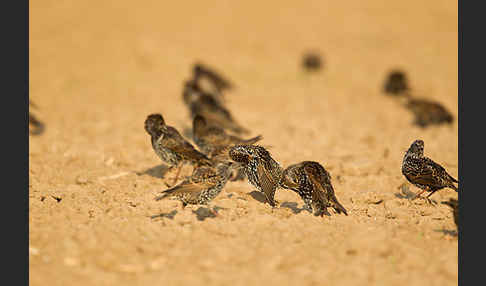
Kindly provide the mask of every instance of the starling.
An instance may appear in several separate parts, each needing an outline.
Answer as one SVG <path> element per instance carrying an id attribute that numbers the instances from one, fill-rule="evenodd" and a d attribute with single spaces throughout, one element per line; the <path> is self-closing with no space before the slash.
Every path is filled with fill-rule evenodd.
<path id="1" fill-rule="evenodd" d="M 317 71 L 321 69 L 322 65 L 322 61 L 320 55 L 316 53 L 309 53 L 305 54 L 302 61 L 302 65 L 305 70 L 310 71 Z"/>
<path id="2" fill-rule="evenodd" d="M 391 95 L 399 95 L 406 94 L 409 90 L 408 83 L 406 75 L 403 71 L 397 70 L 393 70 L 388 74 L 383 87 L 384 92 Z"/>
<path id="3" fill-rule="evenodd" d="M 197 81 L 198 81 L 203 78 L 207 78 L 214 86 L 217 91 L 221 92 L 225 90 L 229 90 L 233 88 L 233 84 L 232 84 L 225 78 L 212 69 L 206 66 L 201 63 L 195 63 L 193 67 L 193 78 Z"/>
<path id="4" fill-rule="evenodd" d="M 458 200 L 452 198 L 448 200 L 450 201 L 445 201 L 441 203 L 447 205 L 452 208 L 454 219 L 454 223 L 455 221 L 456 227 L 457 227 L 459 223 L 458 218 L 459 220 L 459 213 L 458 215 L 459 209 Z"/>
<path id="5" fill-rule="evenodd" d="M 45 128 L 45 125 L 40 121 L 29 111 L 29 127 L 32 126 L 32 128 L 29 128 L 29 133 L 33 135 L 39 135 L 43 133 Z M 32 102 L 29 99 L 29 107 L 31 106 L 35 108 L 36 108 L 36 105 Z"/>
<path id="6" fill-rule="evenodd" d="M 177 174 L 174 183 L 176 182 L 183 163 L 189 162 L 196 166 L 211 166 L 212 163 L 208 157 L 194 148 L 192 144 L 185 140 L 175 128 L 170 126 L 166 125 L 164 120 L 161 114 L 150 114 L 145 121 L 145 130 L 151 137 L 152 146 L 155 152 L 161 159 L 163 161 L 168 164 L 170 168 L 178 167 Z"/>
<path id="7" fill-rule="evenodd" d="M 294 191 L 302 198 L 305 204 L 305 208 L 311 212 L 314 211 L 315 216 L 329 214 L 326 208 L 331 207 L 338 213 L 343 213 L 347 216 L 347 211 L 338 201 L 335 195 L 333 187 L 331 183 L 331 176 L 319 162 L 309 161 L 303 161 L 303 162 L 291 165 L 284 170 L 281 186 Z"/>
<path id="8" fill-rule="evenodd" d="M 231 131 L 238 134 L 249 134 L 248 130 L 240 125 L 236 122 L 227 108 L 212 94 L 202 91 L 194 81 L 187 81 L 185 84 L 183 94 L 183 99 L 185 103 L 189 108 L 190 114 L 193 120 L 196 115 L 202 115 L 206 120 L 208 124 L 218 126 L 223 129 Z"/>
<path id="9" fill-rule="evenodd" d="M 402 173 L 409 182 L 423 190 L 414 197 L 416 198 L 426 191 L 431 193 L 427 197 L 427 201 L 432 194 L 441 189 L 446 188 L 451 188 L 457 192 L 458 188 L 452 183 L 459 183 L 457 180 L 447 173 L 445 169 L 440 165 L 427 157 L 423 156 L 424 150 L 424 141 L 420 140 L 415 140 L 410 147 L 403 158 L 402 167 Z"/>
<path id="10" fill-rule="evenodd" d="M 429 100 L 415 98 L 415 99 L 410 98 L 407 102 L 406 106 L 415 116 L 414 124 L 424 128 L 430 125 L 437 124 L 435 125 L 446 123 L 451 124 L 453 121 L 453 116 L 444 106 L 437 102 Z"/>
<path id="11" fill-rule="evenodd" d="M 236 136 L 231 135 L 226 133 L 223 129 L 213 125 L 208 125 L 204 117 L 200 115 L 195 115 L 193 122 L 193 135 L 194 141 L 201 151 L 207 156 L 211 157 L 220 153 L 228 147 L 228 146 L 233 145 L 241 144 L 246 145 L 251 145 L 257 142 L 263 138 L 259 135 L 250 139 L 242 139 Z"/>
<path id="12" fill-rule="evenodd" d="M 242 164 L 242 167 L 250 183 L 265 195 L 268 203 L 273 207 L 275 206 L 274 196 L 276 189 L 280 186 L 283 170 L 279 163 L 275 161 L 264 147 L 256 145 L 244 145 L 238 144 L 230 148 L 229 153 L 230 158 L 234 161 Z"/>
<path id="13" fill-rule="evenodd" d="M 169 189 L 162 192 L 162 195 L 156 197 L 155 200 L 160 200 L 169 197 L 174 197 L 182 202 L 184 207 L 188 204 L 197 204 L 206 205 L 216 197 L 222 190 L 228 180 L 230 173 L 230 167 L 233 163 L 231 162 L 217 163 L 216 168 L 208 166 L 201 166 L 194 169 L 192 175 L 177 185 Z"/>

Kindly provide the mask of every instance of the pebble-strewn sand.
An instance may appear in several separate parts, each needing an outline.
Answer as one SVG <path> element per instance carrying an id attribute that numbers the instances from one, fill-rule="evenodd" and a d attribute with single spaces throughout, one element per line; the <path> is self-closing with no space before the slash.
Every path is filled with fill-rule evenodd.
<path id="1" fill-rule="evenodd" d="M 390 68 L 401 67 L 407 71 L 414 94 L 440 101 L 458 118 L 457 1 L 208 1 L 30 1 L 30 97 L 39 108 L 33 112 L 47 125 L 44 135 L 30 138 L 29 163 L 29 256 L 31 285 L 433 285 L 456 285 L 458 276 L 457 239 L 452 214 L 446 205 L 430 206 L 422 200 L 408 201 L 398 187 L 415 193 L 418 189 L 408 184 L 400 171 L 403 154 L 415 138 L 425 140 L 425 154 L 444 166 L 456 178 L 458 174 L 458 120 L 453 125 L 421 129 L 411 125 L 412 115 L 395 100 L 380 93 L 383 80 Z M 233 80 L 237 88 L 227 95 L 228 105 L 239 122 L 265 137 L 261 144 L 268 146 L 274 158 L 284 166 L 304 160 L 317 160 L 331 173 L 337 197 L 349 212 L 349 216 L 337 215 L 321 218 L 299 211 L 303 201 L 291 191 L 279 190 L 275 196 L 281 207 L 274 210 L 258 201 L 248 182 L 231 182 L 213 203 L 222 208 L 218 217 L 198 221 L 199 206 L 182 208 L 178 200 L 154 201 L 155 195 L 165 188 L 160 160 L 153 152 L 143 124 L 147 114 L 161 112 L 168 123 L 182 131 L 190 126 L 188 112 L 181 99 L 182 82 L 189 77 L 192 65 L 197 59 L 214 67 Z M 300 62 L 304 50 L 320 50 L 324 60 L 323 72 L 310 75 L 302 72 Z M 439 202 L 458 195 L 447 188 L 430 197 Z M 176 216 L 150 218 L 161 213 Z"/>

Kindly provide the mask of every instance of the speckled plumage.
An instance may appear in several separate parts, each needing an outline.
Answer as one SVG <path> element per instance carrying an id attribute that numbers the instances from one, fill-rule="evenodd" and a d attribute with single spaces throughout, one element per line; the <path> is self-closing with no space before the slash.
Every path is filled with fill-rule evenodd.
<path id="1" fill-rule="evenodd" d="M 441 203 L 447 205 L 452 208 L 453 213 L 454 221 L 457 227 L 459 223 L 459 209 L 458 200 L 451 198 L 450 197 L 449 201 L 445 201 Z"/>
<path id="2" fill-rule="evenodd" d="M 185 140 L 176 129 L 170 126 L 166 125 L 162 115 L 158 114 L 150 114 L 145 121 L 145 130 L 151 137 L 151 142 L 153 149 L 160 159 L 171 167 L 181 167 L 184 162 L 189 162 L 196 166 L 205 165 L 209 166 L 213 164 L 208 157 L 194 148 L 192 144 Z"/>
<path id="3" fill-rule="evenodd" d="M 433 101 L 424 99 L 410 98 L 407 102 L 405 106 L 408 109 L 414 114 L 415 118 L 413 123 L 418 126 L 424 128 L 430 125 L 448 124 L 452 123 L 454 119 L 452 115 L 443 105 L 438 102 Z"/>
<path id="4" fill-rule="evenodd" d="M 347 211 L 337 200 L 331 181 L 331 176 L 319 162 L 309 161 L 303 161 L 303 162 L 291 165 L 284 170 L 281 186 L 288 189 L 295 191 L 303 200 L 307 209 L 317 215 L 329 214 L 327 210 L 328 207 L 332 207 L 338 213 L 343 213 L 347 216 Z"/>
<path id="5" fill-rule="evenodd" d="M 383 86 L 383 89 L 386 94 L 393 95 L 401 95 L 407 93 L 409 90 L 408 81 L 406 75 L 403 71 L 399 70 L 392 70 L 387 76 L 385 82 Z"/>
<path id="6" fill-rule="evenodd" d="M 185 83 L 183 94 L 184 103 L 188 106 L 190 113 L 191 119 L 194 119 L 196 115 L 200 115 L 205 118 L 209 125 L 213 125 L 238 134 L 249 134 L 248 130 L 237 123 L 227 108 L 217 99 L 218 97 L 210 93 L 202 91 L 194 81 L 193 79 Z"/>
<path id="7" fill-rule="evenodd" d="M 267 201 L 272 207 L 275 206 L 274 196 L 276 189 L 280 186 L 283 170 L 279 163 L 273 159 L 268 151 L 264 147 L 256 145 L 242 145 L 238 144 L 230 148 L 229 153 L 231 159 L 242 164 L 245 173 L 249 182 L 265 195 Z"/>
<path id="8" fill-rule="evenodd" d="M 419 197 L 422 193 L 426 191 L 431 193 L 426 197 L 428 198 L 437 191 L 444 188 L 451 188 L 457 192 L 458 190 L 454 183 L 459 183 L 456 179 L 449 175 L 443 167 L 429 158 L 424 156 L 424 144 L 423 140 L 415 140 L 410 147 L 403 158 L 402 167 L 402 173 L 409 182 L 423 190 L 415 197 Z"/>
<path id="9" fill-rule="evenodd" d="M 162 192 L 163 194 L 155 198 L 156 201 L 169 197 L 174 197 L 181 201 L 184 206 L 188 204 L 197 204 L 206 205 L 211 201 L 221 192 L 229 178 L 231 162 L 224 163 L 218 163 L 215 167 L 203 166 L 195 168 L 191 176 L 175 186 Z"/>

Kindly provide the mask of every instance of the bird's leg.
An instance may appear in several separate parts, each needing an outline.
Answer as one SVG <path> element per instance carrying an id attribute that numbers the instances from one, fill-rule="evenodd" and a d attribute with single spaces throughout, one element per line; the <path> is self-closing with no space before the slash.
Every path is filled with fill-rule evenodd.
<path id="1" fill-rule="evenodd" d="M 421 191 L 412 198 L 412 200 L 414 200 L 420 197 L 423 193 L 429 189 L 429 187 L 427 187 Z"/>
<path id="2" fill-rule="evenodd" d="M 429 198 L 432 194 L 436 192 L 438 190 L 436 190 L 432 191 L 429 195 L 427 195 L 426 199 L 428 203 L 434 205 L 434 207 L 437 203 L 433 201 L 430 199 Z"/>
<path id="3" fill-rule="evenodd" d="M 182 168 L 182 164 L 181 163 L 178 167 L 178 169 L 174 180 L 172 185 L 174 186 L 175 185 L 180 174 Z"/>
<path id="4" fill-rule="evenodd" d="M 217 212 L 217 210 L 216 212 L 212 206 L 207 206 L 209 207 L 209 211 L 216 217 L 219 216 Z"/>
<path id="5" fill-rule="evenodd" d="M 432 194 L 436 192 L 438 190 L 436 190 L 432 191 L 429 195 L 428 194 L 426 198 L 429 198 Z"/>

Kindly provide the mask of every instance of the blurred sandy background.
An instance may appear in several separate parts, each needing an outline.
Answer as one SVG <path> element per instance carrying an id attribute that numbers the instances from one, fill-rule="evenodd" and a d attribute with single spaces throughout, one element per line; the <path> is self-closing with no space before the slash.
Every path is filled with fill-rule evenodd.
<path id="1" fill-rule="evenodd" d="M 421 200 L 411 201 L 404 198 L 399 188 L 406 181 L 400 171 L 403 154 L 415 138 L 425 140 L 425 154 L 443 165 L 456 178 L 458 174 L 457 79 L 458 44 L 457 1 L 136 1 L 35 1 L 30 1 L 30 97 L 39 108 L 32 111 L 47 125 L 44 135 L 29 138 L 29 272 L 31 285 L 425 285 L 456 285 L 458 276 L 457 237 L 452 235 L 455 227 L 450 209 L 444 205 L 431 206 Z M 216 218 L 198 219 L 196 206 L 182 210 L 178 200 L 154 201 L 155 195 L 166 187 L 160 176 L 161 162 L 152 150 L 143 123 L 147 114 L 161 112 L 168 123 L 181 131 L 190 126 L 189 114 L 181 99 L 183 81 L 189 78 L 194 61 L 206 63 L 231 79 L 238 88 L 227 94 L 228 106 L 241 124 L 264 136 L 263 145 L 271 145 L 272 156 L 284 166 L 306 160 L 317 160 L 331 173 L 337 197 L 349 212 L 349 216 L 336 215 L 320 218 L 300 211 L 302 200 L 291 191 L 279 190 L 275 196 L 282 206 L 274 211 L 249 195 L 254 189 L 246 182 L 231 182 L 213 203 L 222 208 Z M 380 90 L 387 72 L 395 66 L 406 71 L 415 94 L 440 101 L 455 115 L 453 125 L 421 129 L 411 125 L 413 116 Z M 300 67 L 301 57 L 306 50 L 320 50 L 324 61 L 323 71 L 307 75 Z M 458 195 L 447 188 L 430 197 L 439 202 Z M 174 218 L 149 218 L 159 214 L 175 214 Z M 419 190 L 407 183 L 402 187 L 413 192 Z"/>

